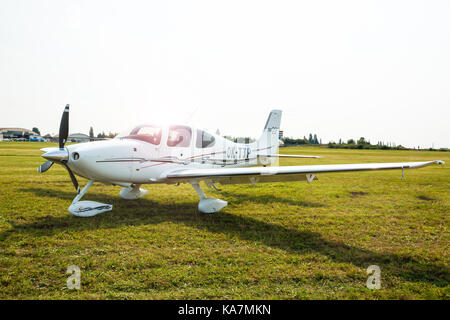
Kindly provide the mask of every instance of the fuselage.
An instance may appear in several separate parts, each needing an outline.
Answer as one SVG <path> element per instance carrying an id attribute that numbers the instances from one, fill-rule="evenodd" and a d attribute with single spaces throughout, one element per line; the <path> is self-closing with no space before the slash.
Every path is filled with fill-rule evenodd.
<path id="1" fill-rule="evenodd" d="M 245 167 L 263 164 L 257 155 L 261 150 L 257 142 L 251 143 L 237 143 L 207 131 L 184 125 L 162 126 L 149 124 L 138 126 L 129 132 L 110 140 L 84 143 L 66 146 L 69 154 L 68 165 L 74 173 L 85 178 L 96 181 L 121 185 L 159 183 L 165 182 L 165 173 L 177 169 L 232 167 Z"/>

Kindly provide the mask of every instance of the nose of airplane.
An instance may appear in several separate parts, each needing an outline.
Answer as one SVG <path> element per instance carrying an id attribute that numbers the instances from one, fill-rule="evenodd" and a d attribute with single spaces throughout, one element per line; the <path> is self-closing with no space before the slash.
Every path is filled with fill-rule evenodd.
<path id="1" fill-rule="evenodd" d="M 84 173 L 94 168 L 96 162 L 101 156 L 105 154 L 105 151 L 110 150 L 109 143 L 106 141 L 99 141 L 97 142 L 92 142 L 76 144 L 71 145 L 67 147 L 68 151 L 67 155 L 69 164 L 76 172 L 80 173 Z"/>
<path id="2" fill-rule="evenodd" d="M 75 173 L 86 178 L 98 181 L 120 181 L 125 178 L 129 178 L 129 173 L 132 169 L 127 167 L 132 163 L 125 160 L 131 159 L 131 153 L 132 149 L 130 145 L 117 139 L 84 143 L 71 145 L 67 147 L 68 151 L 68 164 Z"/>

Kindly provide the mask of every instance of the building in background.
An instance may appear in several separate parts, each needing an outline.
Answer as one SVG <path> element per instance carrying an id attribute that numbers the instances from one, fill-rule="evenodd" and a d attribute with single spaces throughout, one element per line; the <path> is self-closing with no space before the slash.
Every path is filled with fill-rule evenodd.
<path id="1" fill-rule="evenodd" d="M 67 142 L 72 142 L 77 143 L 88 142 L 92 140 L 88 135 L 81 133 L 74 133 L 69 135 L 67 139 Z M 52 143 L 53 142 L 58 142 L 59 140 L 59 135 L 56 135 L 51 138 Z"/>
<path id="2" fill-rule="evenodd" d="M 53 136 L 49 134 L 44 135 L 46 136 L 41 137 L 31 130 L 23 128 L 0 128 L 0 140 L 31 141 L 38 141 L 59 142 L 59 135 L 57 134 Z M 77 143 L 101 140 L 106 140 L 109 138 L 91 138 L 89 135 L 81 133 L 73 133 L 69 135 L 67 141 Z"/>
<path id="3" fill-rule="evenodd" d="M 3 139 L 15 139 L 13 140 L 20 139 L 24 139 L 29 140 L 30 137 L 37 136 L 37 134 L 31 130 L 23 128 L 0 128 L 0 134 L 2 134 Z"/>
<path id="4" fill-rule="evenodd" d="M 69 135 L 67 140 L 70 142 L 88 142 L 91 140 L 90 136 L 82 133 L 74 133 Z"/>

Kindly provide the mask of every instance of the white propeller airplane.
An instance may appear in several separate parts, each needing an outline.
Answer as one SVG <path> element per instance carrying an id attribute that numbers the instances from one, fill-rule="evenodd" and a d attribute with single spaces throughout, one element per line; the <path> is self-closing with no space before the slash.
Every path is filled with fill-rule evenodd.
<path id="1" fill-rule="evenodd" d="M 204 181 L 208 187 L 218 188 L 214 184 L 255 184 L 261 182 L 297 181 L 306 180 L 310 183 L 321 173 L 373 170 L 403 169 L 418 168 L 434 164 L 444 164 L 442 160 L 420 162 L 350 164 L 293 166 L 270 166 L 278 157 L 311 158 L 316 156 L 289 155 L 278 154 L 280 125 L 282 112 L 276 109 L 270 113 L 261 136 L 257 141 L 250 143 L 236 143 L 215 134 L 187 125 L 162 126 L 155 124 L 139 125 L 127 133 L 110 140 L 76 144 L 64 146 L 68 137 L 69 121 L 69 105 L 66 105 L 61 121 L 59 132 L 59 148 L 43 148 L 43 157 L 48 160 L 38 168 L 38 172 L 45 172 L 55 163 L 63 165 L 67 170 L 75 187 L 77 194 L 68 210 L 75 216 L 88 217 L 112 210 L 112 205 L 91 201 L 79 201 L 95 182 L 123 186 L 119 194 L 122 198 L 131 200 L 140 198 L 149 191 L 139 188 L 144 184 L 154 184 L 161 183 L 177 185 L 181 183 L 190 183 L 197 193 L 200 199 L 198 206 L 199 211 L 205 213 L 214 213 L 227 206 L 227 202 L 216 198 L 207 198 L 200 187 L 200 182 Z M 75 174 L 90 180 L 81 192 Z"/>

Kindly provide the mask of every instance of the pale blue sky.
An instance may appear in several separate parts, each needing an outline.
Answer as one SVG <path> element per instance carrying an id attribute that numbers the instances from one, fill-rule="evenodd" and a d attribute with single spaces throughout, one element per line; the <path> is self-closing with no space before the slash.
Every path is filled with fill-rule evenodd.
<path id="1" fill-rule="evenodd" d="M 316 132 L 324 141 L 363 137 L 375 143 L 379 140 L 410 146 L 450 147 L 450 1 L 124 1 L 0 0 L 0 126 L 39 127 L 43 133 L 57 133 L 61 114 L 66 103 L 71 103 L 70 132 L 87 132 L 92 125 L 96 133 L 100 130 L 118 132 L 134 124 L 168 119 L 187 120 L 212 130 L 221 129 L 221 134 L 259 136 L 270 110 L 276 108 L 284 110 L 282 128 L 287 136 L 302 136 Z"/>

